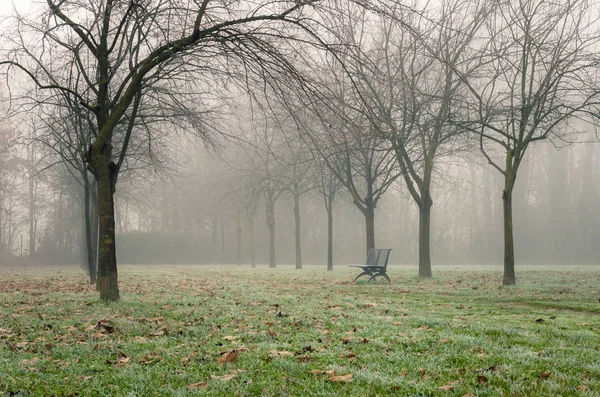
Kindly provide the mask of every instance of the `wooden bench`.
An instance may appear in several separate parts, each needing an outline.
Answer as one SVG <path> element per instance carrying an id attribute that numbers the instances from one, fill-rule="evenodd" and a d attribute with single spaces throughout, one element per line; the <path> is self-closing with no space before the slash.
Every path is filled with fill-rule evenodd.
<path id="1" fill-rule="evenodd" d="M 368 282 L 370 282 L 378 277 L 383 277 L 390 283 L 392 283 L 386 272 L 390 251 L 393 249 L 370 249 L 368 252 L 366 263 L 365 265 L 354 265 L 351 267 L 358 267 L 363 270 L 354 280 L 354 282 L 362 276 L 370 276 Z"/>

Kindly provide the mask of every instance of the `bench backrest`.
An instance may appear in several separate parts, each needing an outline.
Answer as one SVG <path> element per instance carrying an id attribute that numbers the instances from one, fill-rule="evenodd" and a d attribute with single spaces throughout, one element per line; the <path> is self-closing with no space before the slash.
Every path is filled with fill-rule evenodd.
<path id="1" fill-rule="evenodd" d="M 378 267 L 387 268 L 388 261 L 390 252 L 393 249 L 370 249 L 368 252 L 366 266 L 374 266 Z"/>

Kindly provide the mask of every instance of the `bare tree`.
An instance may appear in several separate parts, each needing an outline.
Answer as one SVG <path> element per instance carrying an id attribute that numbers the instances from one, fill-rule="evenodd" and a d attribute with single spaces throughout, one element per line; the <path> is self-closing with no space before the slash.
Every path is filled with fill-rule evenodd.
<path id="1" fill-rule="evenodd" d="M 134 108 L 144 87 L 151 86 L 159 88 L 157 98 L 177 100 L 176 92 L 189 92 L 181 86 L 193 89 L 200 75 L 206 84 L 219 80 L 217 76 L 224 74 L 229 78 L 245 81 L 245 76 L 256 75 L 263 77 L 289 76 L 279 81 L 291 81 L 299 77 L 280 45 L 295 39 L 299 33 L 309 31 L 309 20 L 301 12 L 314 2 L 285 1 L 266 4 L 218 2 L 207 0 L 201 2 L 171 1 L 124 2 L 92 0 L 55 2 L 47 0 L 45 8 L 25 18 L 16 19 L 9 50 L 4 52 L 2 64 L 11 72 L 16 69 L 23 72 L 41 89 L 51 93 L 64 92 L 94 116 L 94 139 L 87 150 L 86 161 L 97 182 L 98 189 L 100 242 L 98 264 L 98 287 L 102 299 L 119 300 L 118 278 L 115 248 L 114 192 L 122 160 L 126 156 L 128 140 L 123 140 L 121 148 L 115 148 L 115 130 L 123 120 L 135 120 Z M 211 130 L 205 125 L 183 118 L 176 121 L 193 130 Z M 73 81 L 81 81 L 77 87 Z"/>
<path id="2" fill-rule="evenodd" d="M 598 114 L 600 99 L 600 87 L 597 83 L 600 61 L 598 50 L 600 39 L 596 31 L 598 18 L 591 4 L 585 0 L 565 0 L 557 2 L 547 2 L 539 0 L 498 3 L 493 11 L 485 19 L 486 35 L 480 38 L 482 66 L 475 77 L 464 77 L 471 94 L 468 100 L 473 114 L 469 128 L 480 136 L 480 150 L 491 166 L 504 176 L 504 186 L 502 195 L 504 219 L 504 285 L 516 284 L 513 227 L 513 191 L 519 168 L 530 145 L 550 137 L 569 141 L 569 134 L 581 131 Z"/>
<path id="3" fill-rule="evenodd" d="M 327 215 L 327 271 L 333 271 L 333 225 L 334 205 L 339 192 L 343 187 L 339 180 L 331 170 L 326 166 L 325 161 L 321 160 L 319 161 L 315 161 L 317 185 L 316 189 L 323 200 Z"/>
<path id="4" fill-rule="evenodd" d="M 463 79 L 472 73 L 476 64 L 473 59 L 469 59 L 469 47 L 481 23 L 481 10 L 479 4 L 462 0 L 447 0 L 438 6 L 396 14 L 404 22 L 400 24 L 393 20 L 380 19 L 375 30 L 371 25 L 373 16 L 364 13 L 348 22 L 351 55 L 347 57 L 347 68 L 356 83 L 355 87 L 365 105 L 358 108 L 370 121 L 375 133 L 389 141 L 409 192 L 419 209 L 419 277 L 432 277 L 430 248 L 432 195 L 431 187 L 435 164 L 440 157 L 455 153 L 456 139 L 461 130 L 452 122 L 460 110 L 464 88 Z"/>
<path id="5" fill-rule="evenodd" d="M 365 219 L 366 251 L 375 247 L 375 209 L 379 201 L 400 175 L 395 165 L 394 155 L 384 138 L 374 133 L 374 127 L 364 109 L 366 105 L 362 99 L 357 97 L 352 80 L 345 69 L 339 67 L 340 57 L 327 65 L 321 65 L 321 85 L 327 89 L 325 106 L 308 108 L 321 123 L 311 122 L 308 115 L 301 121 L 303 134 L 317 157 L 323 159 L 324 163 L 349 193 L 355 206 L 363 215 Z"/>

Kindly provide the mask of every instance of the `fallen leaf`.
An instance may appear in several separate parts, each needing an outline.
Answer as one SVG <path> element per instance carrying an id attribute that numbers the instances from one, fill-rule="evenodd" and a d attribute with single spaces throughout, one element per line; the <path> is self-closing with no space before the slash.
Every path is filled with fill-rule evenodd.
<path id="1" fill-rule="evenodd" d="M 102 319 L 104 320 L 99 320 L 96 324 L 95 328 L 99 330 L 101 331 L 99 332 L 107 333 L 109 334 L 114 332 L 114 326 L 110 325 L 106 319 Z"/>
<path id="2" fill-rule="evenodd" d="M 211 375 L 211 378 L 216 379 L 223 381 L 229 381 L 233 379 L 238 375 L 236 374 L 227 374 L 221 376 Z"/>
<path id="3" fill-rule="evenodd" d="M 162 358 L 158 353 L 154 352 L 146 355 L 140 358 L 138 361 L 140 364 L 145 365 L 151 364 L 162 360 Z"/>
<path id="4" fill-rule="evenodd" d="M 282 358 L 288 356 L 293 356 L 294 354 L 294 353 L 287 351 L 283 351 L 271 350 L 269 353 L 269 355 L 273 357 L 277 357 Z"/>
<path id="5" fill-rule="evenodd" d="M 552 372 L 550 371 L 542 371 L 539 375 L 539 379 L 544 380 L 548 379 L 551 376 Z"/>
<path id="6" fill-rule="evenodd" d="M 350 382 L 352 379 L 353 375 L 351 374 L 346 374 L 348 375 L 332 376 L 327 379 L 332 382 Z"/>
<path id="7" fill-rule="evenodd" d="M 188 385 L 187 387 L 189 390 L 202 389 L 206 388 L 210 385 L 209 384 L 208 382 L 198 382 L 200 383 L 196 383 Z"/>
<path id="8" fill-rule="evenodd" d="M 576 389 L 580 391 L 586 390 L 588 388 L 584 385 L 579 385 L 575 387 L 577 388 Z"/>
<path id="9" fill-rule="evenodd" d="M 117 358 L 115 363 L 115 367 L 119 367 L 124 365 L 128 363 L 130 361 L 131 357 L 130 357 L 125 354 L 121 352 L 118 352 L 117 354 Z"/>
<path id="10" fill-rule="evenodd" d="M 423 368 L 419 368 L 418 370 L 420 374 L 421 378 L 423 378 L 424 379 L 426 375 L 426 369 Z"/>
<path id="11" fill-rule="evenodd" d="M 316 369 L 311 371 L 310 370 L 310 374 L 314 374 L 312 375 L 319 374 L 333 375 L 335 374 L 335 370 L 326 370 L 328 371 Z"/>
<path id="12" fill-rule="evenodd" d="M 226 352 L 217 361 L 218 365 L 221 366 L 226 362 L 237 362 L 237 361 L 239 357 L 239 350 L 235 349 L 231 349 Z"/>
<path id="13" fill-rule="evenodd" d="M 488 379 L 487 377 L 483 375 L 479 375 L 477 378 L 477 382 L 480 383 L 485 383 L 489 380 Z"/>

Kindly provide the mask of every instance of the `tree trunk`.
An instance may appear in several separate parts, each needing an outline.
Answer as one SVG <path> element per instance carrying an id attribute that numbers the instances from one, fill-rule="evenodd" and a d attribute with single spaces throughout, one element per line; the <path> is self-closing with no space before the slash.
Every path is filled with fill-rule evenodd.
<path id="1" fill-rule="evenodd" d="M 299 195 L 294 194 L 294 207 L 295 229 L 295 237 L 296 269 L 302 269 L 301 244 L 300 231 L 301 233 L 300 222 L 300 204 Z"/>
<path id="2" fill-rule="evenodd" d="M 513 221 L 512 216 L 512 186 L 505 188 L 502 195 L 503 203 L 504 227 L 504 272 L 503 285 L 507 286 L 516 284 L 514 264 L 515 264 L 514 257 Z"/>
<path id="3" fill-rule="evenodd" d="M 110 161 L 111 157 L 111 153 L 110 146 L 108 145 L 103 148 L 102 152 L 97 155 L 97 161 L 94 165 L 96 176 L 98 191 L 99 219 L 99 248 L 97 282 L 97 288 L 100 292 L 101 299 L 111 301 L 119 301 L 119 293 L 116 254 L 115 235 L 114 190 L 115 165 Z"/>
<path id="4" fill-rule="evenodd" d="M 365 209 L 364 213 L 366 225 L 365 232 L 366 230 L 366 248 L 367 254 L 370 249 L 375 248 L 375 221 L 374 206 L 368 204 Z"/>
<path id="5" fill-rule="evenodd" d="M 94 258 L 94 253 L 92 235 L 92 216 L 90 198 L 90 184 L 86 169 L 81 172 L 84 182 L 84 214 L 85 236 L 88 271 L 90 282 L 92 285 L 96 284 L 96 266 Z"/>
<path id="6" fill-rule="evenodd" d="M 36 235 L 36 224 L 35 220 L 36 210 L 36 193 L 35 184 L 33 176 L 33 172 L 30 172 L 29 181 L 29 245 L 29 255 L 32 259 L 35 255 L 36 247 L 35 241 Z"/>
<path id="7" fill-rule="evenodd" d="M 91 232 L 92 254 L 92 263 L 94 271 L 94 277 L 97 288 L 98 251 L 99 247 L 99 223 L 98 204 L 97 185 L 91 184 L 89 184 L 90 192 L 90 200 L 91 211 L 90 215 L 91 225 Z"/>
<path id="8" fill-rule="evenodd" d="M 328 226 L 328 230 L 327 234 L 328 234 L 327 257 L 327 270 L 332 272 L 333 268 L 333 208 L 329 208 L 327 212 L 327 216 L 328 220 L 327 224 Z"/>
<path id="9" fill-rule="evenodd" d="M 266 199 L 266 214 L 267 226 L 269 234 L 269 268 L 276 268 L 275 249 L 275 205 L 272 199 Z"/>
<path id="10" fill-rule="evenodd" d="M 241 254 L 242 234 L 242 230 L 240 216 L 238 212 L 236 219 L 237 224 L 236 235 L 236 264 L 239 265 L 241 264 Z"/>
<path id="11" fill-rule="evenodd" d="M 430 226 L 432 201 L 428 190 L 426 190 L 422 196 L 423 198 L 422 202 L 419 206 L 419 278 L 432 278 L 430 245 Z"/>
<path id="12" fill-rule="evenodd" d="M 255 216 L 252 215 L 248 216 L 248 231 L 249 235 L 250 253 L 251 267 L 254 268 L 256 267 L 255 251 L 254 236 L 254 217 Z"/>
<path id="13" fill-rule="evenodd" d="M 227 263 L 227 257 L 225 247 L 225 229 L 224 224 L 222 221 L 220 225 L 221 239 L 221 263 L 223 264 Z"/>

